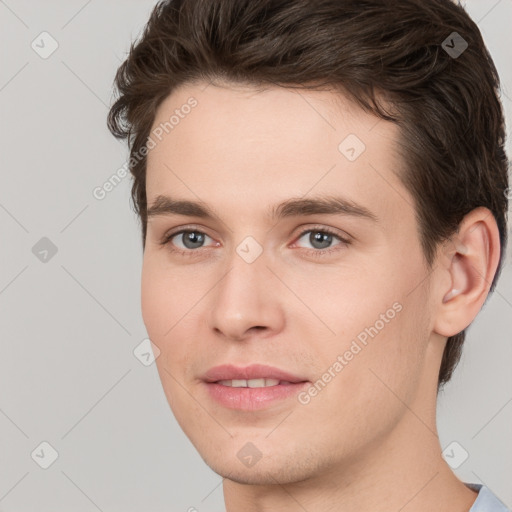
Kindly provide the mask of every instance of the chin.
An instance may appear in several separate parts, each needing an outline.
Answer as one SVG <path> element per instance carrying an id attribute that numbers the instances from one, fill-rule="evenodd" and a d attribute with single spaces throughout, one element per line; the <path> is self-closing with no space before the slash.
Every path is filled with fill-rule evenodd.
<path id="1" fill-rule="evenodd" d="M 323 466 L 319 460 L 314 460 L 305 456 L 304 458 L 296 453 L 290 454 L 281 454 L 280 461 L 272 457 L 264 456 L 251 467 L 245 467 L 243 463 L 235 456 L 231 460 L 227 460 L 226 453 L 206 457 L 202 457 L 205 463 L 216 473 L 220 476 L 240 484 L 253 485 L 274 485 L 279 484 L 283 485 L 305 481 L 313 477 L 317 477 Z"/>
<path id="2" fill-rule="evenodd" d="M 225 464 L 208 464 L 211 469 L 220 476 L 236 483 L 248 485 L 262 485 L 289 484 L 294 482 L 301 481 L 308 478 L 298 478 L 293 475 L 288 474 L 288 470 L 284 468 L 274 468 L 270 469 L 260 468 L 235 468 Z"/>
<path id="3" fill-rule="evenodd" d="M 238 470 L 230 472 L 220 472 L 210 466 L 215 472 L 224 478 L 239 484 L 252 485 L 271 485 L 279 483 L 283 483 L 271 473 L 269 474 L 263 474 L 259 471 L 255 473 L 250 470 L 252 469 L 242 470 Z"/>

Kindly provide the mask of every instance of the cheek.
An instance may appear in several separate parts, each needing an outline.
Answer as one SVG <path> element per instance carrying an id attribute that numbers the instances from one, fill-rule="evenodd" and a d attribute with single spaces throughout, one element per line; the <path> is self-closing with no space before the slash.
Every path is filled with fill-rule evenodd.
<path id="1" fill-rule="evenodd" d="M 183 390 L 179 383 L 183 382 L 183 374 L 190 366 L 189 361 L 191 356 L 197 352 L 190 341 L 196 338 L 193 334 L 194 325 L 198 326 L 193 306 L 198 300 L 188 288 L 183 286 L 183 279 L 178 279 L 179 274 L 170 271 L 152 256 L 145 257 L 143 264 L 141 282 L 141 308 L 143 320 L 149 337 L 160 350 L 160 354 L 156 361 L 156 366 L 169 404 L 179 423 L 184 427 L 188 415 L 183 416 L 183 411 L 187 411 L 191 406 L 189 397 Z M 182 342 L 187 339 L 187 343 Z"/>
<path id="2" fill-rule="evenodd" d="M 373 397 L 387 395 L 394 399 L 388 387 L 406 400 L 410 389 L 414 389 L 421 373 L 429 332 L 429 312 L 425 305 L 428 301 L 427 290 L 421 286 L 414 288 L 410 283 L 420 283 L 423 277 L 421 266 L 403 265 L 390 257 L 387 261 L 381 260 L 379 265 L 361 267 L 358 272 L 333 272 L 311 276 L 296 281 L 296 290 L 312 308 L 318 319 L 311 316 L 308 326 L 308 337 L 318 342 L 310 342 L 314 360 L 321 361 L 321 374 L 330 370 L 335 374 L 337 383 L 330 389 L 353 396 L 379 404 Z M 338 358 L 342 356 L 342 362 L 332 369 Z M 322 340 L 318 341 L 320 332 Z"/>
<path id="3" fill-rule="evenodd" d="M 423 331 L 424 319 L 408 316 L 413 314 L 414 305 L 401 300 L 401 311 L 389 314 L 389 324 L 382 320 L 383 324 L 376 322 L 381 313 L 386 314 L 388 302 L 386 297 L 381 303 L 377 301 L 365 305 L 366 323 L 363 314 L 356 319 L 347 317 L 347 323 L 351 324 L 345 329 L 352 332 L 345 337 L 336 337 L 335 341 L 324 347 L 317 347 L 317 355 L 313 358 L 322 360 L 323 368 L 317 376 L 320 381 L 314 381 L 319 393 L 306 407 L 310 416 L 303 420 L 317 423 L 319 419 L 339 442 L 340 451 L 356 449 L 371 438 L 386 434 L 407 410 L 404 404 L 412 405 L 421 377 L 424 362 L 423 353 L 426 343 Z M 329 369 L 336 376 L 330 378 Z M 365 337 L 356 337 L 360 333 L 364 333 Z M 357 324 L 363 323 L 363 330 Z M 331 379 L 326 385 L 321 383 Z"/>
<path id="4" fill-rule="evenodd" d="M 291 304 L 299 305 L 300 315 L 290 319 L 292 324 L 301 323 L 310 330 L 314 330 L 316 334 L 312 339 L 322 336 L 322 351 L 343 350 L 348 341 L 358 338 L 364 343 L 376 330 L 380 333 L 386 331 L 399 315 L 392 305 L 401 301 L 401 294 L 396 282 L 391 279 L 385 280 L 382 276 L 389 273 L 362 264 L 357 268 L 341 265 L 337 267 L 312 267 L 308 271 L 290 272 L 282 277 L 299 300 L 299 302 L 283 288 L 283 297 L 288 297 L 290 307 L 288 311 L 292 313 Z"/>
<path id="5" fill-rule="evenodd" d="M 170 326 L 164 314 L 167 310 L 171 315 L 174 310 L 172 302 L 172 295 L 165 284 L 166 278 L 157 270 L 156 266 L 152 263 L 151 259 L 145 256 L 142 269 L 141 286 L 141 310 L 144 323 L 151 339 L 158 345 L 157 339 L 161 337 Z M 170 323 L 171 318 L 169 314 L 168 319 Z"/>
<path id="6" fill-rule="evenodd" d="M 189 360 L 201 353 L 199 346 L 204 336 L 200 336 L 198 330 L 205 320 L 201 316 L 201 300 L 204 296 L 208 288 L 195 285 L 188 275 L 175 268 L 170 268 L 159 260 L 148 255 L 144 260 L 143 264 L 141 282 L 141 310 L 144 323 L 149 337 L 160 350 L 161 354 L 157 361 L 160 371 L 164 367 L 174 375 L 185 372 L 190 365 Z M 170 387 L 175 386 L 175 381 L 160 373 Z"/>
<path id="7" fill-rule="evenodd" d="M 145 255 L 142 269 L 141 286 L 141 312 L 148 334 L 152 334 L 157 339 L 170 338 L 178 325 L 188 316 L 187 312 L 191 310 L 192 306 L 197 300 L 193 287 L 183 286 L 186 282 L 175 269 L 166 268 L 165 264 L 161 262 L 159 258 Z"/>
<path id="8" fill-rule="evenodd" d="M 354 342 L 362 348 L 344 370 L 339 383 L 341 391 L 353 397 L 358 397 L 359 401 L 366 404 L 365 410 L 374 411 L 374 418 L 392 416 L 403 411 L 403 403 L 412 404 L 424 370 L 425 354 L 429 337 L 429 316 L 424 307 L 425 298 L 419 289 L 416 294 L 406 295 L 398 292 L 387 295 L 381 303 L 372 303 L 372 309 L 367 309 L 367 323 L 361 331 L 356 325 L 351 337 L 346 338 L 346 343 Z"/>

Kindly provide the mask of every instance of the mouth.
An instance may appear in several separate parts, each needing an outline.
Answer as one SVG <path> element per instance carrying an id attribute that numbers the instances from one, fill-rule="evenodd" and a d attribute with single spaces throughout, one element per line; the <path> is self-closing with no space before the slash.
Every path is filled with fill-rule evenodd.
<path id="1" fill-rule="evenodd" d="M 246 382 L 256 384 L 248 387 L 264 387 L 260 384 L 264 381 L 271 383 L 266 385 L 276 385 L 280 382 L 293 384 L 300 382 L 304 382 L 308 379 L 303 378 L 281 369 L 263 364 L 253 364 L 244 367 L 240 367 L 230 364 L 225 364 L 211 368 L 203 375 L 202 379 L 207 382 L 234 382 L 237 387 L 247 387 L 247 384 L 236 384 Z"/>
<path id="2" fill-rule="evenodd" d="M 235 409 L 241 411 L 252 411 L 265 409 L 279 402 L 293 398 L 309 384 L 308 380 L 279 369 L 265 365 L 254 364 L 246 367 L 238 367 L 231 365 L 223 365 L 212 368 L 202 377 L 208 392 L 209 397 L 218 404 L 229 409 Z"/>
<path id="3" fill-rule="evenodd" d="M 256 378 L 254 379 L 247 379 L 249 380 L 242 379 L 222 380 L 214 382 L 224 386 L 241 388 L 243 387 L 256 388 L 272 387 L 279 385 L 289 385 L 293 382 L 286 381 L 282 381 L 277 379 L 269 378 Z"/>

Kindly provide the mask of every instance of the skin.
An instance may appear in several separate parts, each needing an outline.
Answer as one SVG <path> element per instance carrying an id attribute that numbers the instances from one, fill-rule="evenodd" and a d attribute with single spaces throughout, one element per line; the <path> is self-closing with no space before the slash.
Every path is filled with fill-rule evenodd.
<path id="1" fill-rule="evenodd" d="M 156 362 L 165 393 L 175 417 L 206 463 L 222 477 L 227 512 L 297 511 L 468 511 L 477 495 L 462 484 L 442 458 L 436 426 L 437 379 L 446 338 L 466 328 L 476 316 L 486 298 L 499 258 L 498 228 L 490 211 L 479 207 L 464 218 L 456 237 L 441 245 L 432 269 L 428 269 L 422 252 L 412 198 L 398 178 L 402 165 L 397 149 L 398 127 L 363 112 L 346 98 L 331 91 L 300 91 L 275 87 L 264 89 L 200 82 L 176 89 L 159 107 L 153 127 L 157 127 L 192 96 L 199 102 L 148 154 L 146 198 L 150 207 L 158 195 L 201 202 L 212 208 L 218 218 L 213 220 L 179 215 L 159 215 L 149 218 L 142 274 L 142 315 L 150 338 L 161 352 Z M 362 332 L 397 302 L 402 308 L 306 406 L 293 397 L 258 411 L 230 410 L 211 400 L 200 377 L 210 368 L 226 362 L 241 366 L 253 363 L 270 364 L 315 383 Z M 369 209 L 378 220 L 335 214 L 301 215 L 274 221 L 266 214 L 270 206 L 292 198 L 309 198 L 337 194 Z M 356 134 L 367 148 L 354 162 L 349 161 L 337 148 L 348 134 Z M 165 235 L 186 227 L 206 234 L 202 247 L 188 248 L 179 234 L 163 245 Z M 251 264 L 240 257 L 235 248 L 249 235 L 261 245 L 262 254 Z M 243 464 L 236 453 L 250 441 L 263 456 L 251 468 Z M 325 250 L 302 231 L 330 229 L 336 233 Z M 337 235 L 351 240 L 349 245 L 341 243 Z M 452 298 L 446 295 L 454 288 L 459 292 Z"/>

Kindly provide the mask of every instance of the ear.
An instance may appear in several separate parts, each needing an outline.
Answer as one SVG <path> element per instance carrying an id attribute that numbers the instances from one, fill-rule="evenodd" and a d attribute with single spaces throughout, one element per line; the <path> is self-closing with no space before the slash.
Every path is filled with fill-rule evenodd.
<path id="1" fill-rule="evenodd" d="M 444 244 L 439 264 L 441 268 L 438 290 L 435 297 L 435 308 L 437 312 L 434 324 L 434 331 L 440 335 L 448 337 L 456 335 L 470 325 L 480 310 L 485 301 L 498 266 L 500 254 L 500 244 L 499 231 L 494 216 L 487 208 L 480 207 L 473 210 L 465 216 L 460 224 L 458 232 Z"/>

